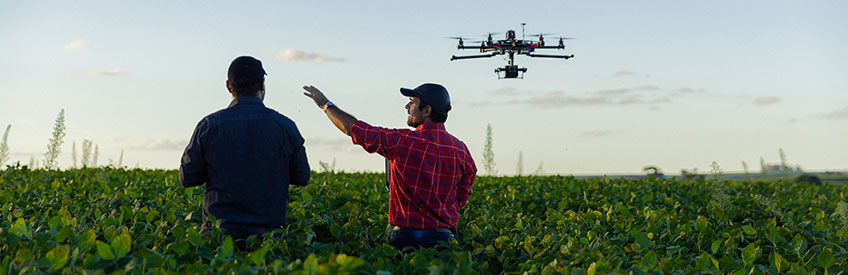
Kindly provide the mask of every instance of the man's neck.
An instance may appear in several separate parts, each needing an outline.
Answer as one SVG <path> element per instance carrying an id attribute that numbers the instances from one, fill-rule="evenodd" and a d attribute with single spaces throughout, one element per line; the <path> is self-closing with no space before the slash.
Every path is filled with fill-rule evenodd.
<path id="1" fill-rule="evenodd" d="M 235 99 L 243 97 L 254 97 L 259 98 L 259 99 L 264 101 L 262 97 L 258 95 L 251 95 L 235 96 L 235 95 L 231 98 L 234 99 Z"/>

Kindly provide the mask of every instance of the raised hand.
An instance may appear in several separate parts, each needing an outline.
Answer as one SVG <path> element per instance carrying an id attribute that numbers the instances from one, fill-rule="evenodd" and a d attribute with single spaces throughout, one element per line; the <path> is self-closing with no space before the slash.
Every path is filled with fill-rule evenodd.
<path id="1" fill-rule="evenodd" d="M 329 101 L 323 93 L 318 89 L 313 86 L 309 85 L 311 86 L 303 86 L 303 88 L 306 92 L 302 93 L 306 96 L 312 99 L 316 103 L 319 108 L 323 108 L 324 105 Z"/>

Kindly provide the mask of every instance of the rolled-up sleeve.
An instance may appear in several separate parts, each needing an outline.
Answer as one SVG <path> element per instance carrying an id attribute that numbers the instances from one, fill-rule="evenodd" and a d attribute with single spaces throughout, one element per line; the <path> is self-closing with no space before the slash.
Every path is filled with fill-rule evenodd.
<path id="1" fill-rule="evenodd" d="M 206 165 L 204 161 L 204 153 L 203 140 L 206 136 L 208 131 L 208 120 L 205 118 L 199 122 L 195 129 L 183 154 L 181 161 L 179 179 L 182 186 L 187 188 L 204 184 L 207 180 L 207 172 Z"/>
<path id="2" fill-rule="evenodd" d="M 306 154 L 304 144 L 304 140 L 295 126 L 289 131 L 290 135 L 289 139 L 292 141 L 293 155 L 291 156 L 289 165 L 290 179 L 289 183 L 294 185 L 305 186 L 308 182 L 310 178 L 310 173 L 311 173 Z"/>
<path id="3" fill-rule="evenodd" d="M 403 129 L 390 129 L 372 126 L 362 121 L 358 121 L 352 125 L 350 135 L 353 143 L 362 146 L 368 153 L 377 153 L 385 157 L 390 158 L 393 156 L 399 143 L 400 137 L 411 132 L 411 131 Z"/>

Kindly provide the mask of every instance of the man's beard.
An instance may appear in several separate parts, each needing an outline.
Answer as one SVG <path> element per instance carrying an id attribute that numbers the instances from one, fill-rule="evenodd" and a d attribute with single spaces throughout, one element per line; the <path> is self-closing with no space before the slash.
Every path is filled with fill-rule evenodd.
<path id="1" fill-rule="evenodd" d="M 407 123 L 407 125 L 411 127 L 415 128 L 424 123 L 419 122 L 416 122 L 412 116 L 408 116 Z"/>

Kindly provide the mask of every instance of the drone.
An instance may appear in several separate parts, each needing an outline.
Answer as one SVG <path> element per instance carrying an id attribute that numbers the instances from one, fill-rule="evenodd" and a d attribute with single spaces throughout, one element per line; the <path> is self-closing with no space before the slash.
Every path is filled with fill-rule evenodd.
<path id="1" fill-rule="evenodd" d="M 514 58 L 516 54 L 532 57 L 549 58 L 569 59 L 574 57 L 574 55 L 558 55 L 536 54 L 533 52 L 538 49 L 566 49 L 562 40 L 573 39 L 568 37 L 559 37 L 558 45 L 554 46 L 545 46 L 544 35 L 551 35 L 545 33 L 535 34 L 531 36 L 538 36 L 538 40 L 534 40 L 524 39 L 524 27 L 527 23 L 522 23 L 522 39 L 517 39 L 515 30 L 507 30 L 505 39 L 501 40 L 493 40 L 492 35 L 493 33 L 489 33 L 486 40 L 480 41 L 480 46 L 465 46 L 463 37 L 447 37 L 451 39 L 458 39 L 457 49 L 476 49 L 483 53 L 488 54 L 460 56 L 453 55 L 450 60 L 454 60 L 480 58 L 490 58 L 495 56 L 508 54 L 508 65 L 494 69 L 499 79 L 507 79 L 514 78 L 523 79 L 523 75 L 528 69 L 514 64 Z M 468 41 L 474 43 L 478 41 Z"/>

